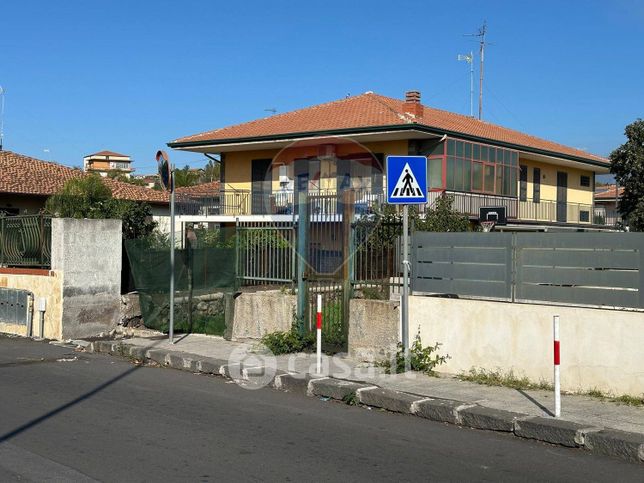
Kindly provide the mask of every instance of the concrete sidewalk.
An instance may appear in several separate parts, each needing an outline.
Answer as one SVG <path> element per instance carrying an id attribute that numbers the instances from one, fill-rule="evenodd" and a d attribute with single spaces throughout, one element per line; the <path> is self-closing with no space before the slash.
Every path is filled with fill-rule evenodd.
<path id="1" fill-rule="evenodd" d="M 324 358 L 322 374 L 316 374 L 315 354 L 284 355 L 275 357 L 261 353 L 254 342 L 244 343 L 227 341 L 221 338 L 194 334 L 187 336 L 171 345 L 165 337 L 138 337 L 116 341 L 101 341 L 92 343 L 88 350 L 151 360 L 174 368 L 223 375 L 250 385 L 270 385 L 285 390 L 299 390 L 307 394 L 412 414 L 434 420 L 476 428 L 511 432 L 518 436 L 587 449 L 636 462 L 644 462 L 644 408 L 628 406 L 577 395 L 563 395 L 562 400 L 562 418 L 552 418 L 553 396 L 552 392 L 486 386 L 462 381 L 452 377 L 431 377 L 416 373 L 388 375 L 380 368 L 339 356 Z"/>

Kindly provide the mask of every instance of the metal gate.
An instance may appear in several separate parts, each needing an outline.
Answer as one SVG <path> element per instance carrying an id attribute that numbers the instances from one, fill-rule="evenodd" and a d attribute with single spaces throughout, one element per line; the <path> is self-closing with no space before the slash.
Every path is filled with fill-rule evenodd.
<path id="1" fill-rule="evenodd" d="M 29 300 L 33 297 L 32 293 L 26 290 L 7 288 L 0 288 L 0 322 L 28 326 L 31 320 L 31 311 L 32 307 Z"/>
<path id="2" fill-rule="evenodd" d="M 314 330 L 318 294 L 322 295 L 322 337 L 324 351 L 346 351 L 348 334 L 349 302 L 351 294 L 350 273 L 351 252 L 350 248 L 351 222 L 353 217 L 354 207 L 350 194 L 341 198 L 335 192 L 331 194 L 309 193 L 306 209 L 308 216 L 299 218 L 306 226 L 306 257 L 304 271 L 304 277 L 306 281 L 306 296 L 304 322 L 307 329 Z M 301 229 L 298 234 L 304 234 Z"/>

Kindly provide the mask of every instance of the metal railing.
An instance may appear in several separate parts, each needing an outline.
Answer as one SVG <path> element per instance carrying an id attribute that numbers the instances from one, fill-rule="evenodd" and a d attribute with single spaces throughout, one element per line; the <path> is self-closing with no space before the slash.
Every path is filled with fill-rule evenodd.
<path id="1" fill-rule="evenodd" d="M 595 206 L 593 213 L 593 224 L 605 226 L 615 226 L 622 221 L 621 215 L 615 207 Z"/>
<path id="2" fill-rule="evenodd" d="M 39 215 L 0 216 L 0 266 L 9 267 L 26 267 L 49 268 L 51 264 L 51 216 Z"/>
<path id="3" fill-rule="evenodd" d="M 593 208 L 591 204 L 575 203 L 563 203 L 552 200 L 540 200 L 538 203 L 531 199 L 519 202 L 519 219 L 524 220 L 550 222 L 585 223 L 592 224 L 592 220 Z"/>
<path id="4" fill-rule="evenodd" d="M 461 213 L 474 217 L 478 217 L 480 213 L 480 208 L 502 206 L 506 208 L 506 217 L 510 219 L 516 219 L 518 211 L 518 198 L 486 194 L 448 191 L 435 191 L 429 193 L 428 202 L 430 206 L 433 206 L 438 198 L 443 195 L 448 195 L 453 197 L 453 209 Z"/>

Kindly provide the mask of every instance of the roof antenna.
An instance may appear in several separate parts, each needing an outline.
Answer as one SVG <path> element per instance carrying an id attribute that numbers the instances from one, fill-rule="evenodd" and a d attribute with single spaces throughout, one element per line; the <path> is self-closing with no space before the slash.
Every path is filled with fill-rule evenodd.
<path id="1" fill-rule="evenodd" d="M 276 114 L 277 110 L 274 106 L 273 108 L 270 108 L 264 109 L 264 111 L 269 112 L 271 112 L 273 115 Z"/>
<path id="2" fill-rule="evenodd" d="M 484 68 L 484 58 L 485 46 L 491 44 L 484 41 L 487 31 L 487 24 L 484 20 L 482 27 L 479 28 L 478 33 L 472 34 L 463 34 L 466 36 L 479 37 L 480 51 L 479 50 L 480 58 L 480 68 L 479 91 L 479 110 L 478 119 L 482 121 L 483 101 L 483 90 Z"/>
<path id="3" fill-rule="evenodd" d="M 3 123 L 4 115 L 4 102 L 5 104 L 4 95 L 5 91 L 3 87 L 1 85 L 0 88 L 0 151 L 3 151 L 4 129 Z"/>

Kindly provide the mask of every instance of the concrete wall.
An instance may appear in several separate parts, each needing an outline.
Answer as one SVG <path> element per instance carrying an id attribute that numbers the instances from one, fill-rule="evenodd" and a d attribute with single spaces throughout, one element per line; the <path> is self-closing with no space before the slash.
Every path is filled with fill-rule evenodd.
<path id="1" fill-rule="evenodd" d="M 45 275 L 6 273 L 13 269 L 2 269 L 0 276 L 0 287 L 20 289 L 31 291 L 34 295 L 34 301 L 37 305 L 37 300 L 42 297 L 46 298 L 47 308 L 44 318 L 44 337 L 48 339 L 62 339 L 62 278 L 59 273 L 51 272 Z M 27 326 L 23 325 L 16 325 L 0 322 L 0 332 L 10 333 L 20 335 L 26 335 Z M 42 336 L 40 330 L 39 313 L 34 309 L 32 336 Z M 26 272 L 28 270 L 20 270 Z"/>
<path id="2" fill-rule="evenodd" d="M 52 270 L 62 274 L 63 285 L 62 338 L 66 339 L 93 336 L 101 332 L 108 331 L 115 327 L 119 321 L 121 269 L 122 260 L 121 243 L 121 220 L 53 219 L 52 224 Z"/>
<path id="3" fill-rule="evenodd" d="M 441 352 L 452 357 L 438 370 L 455 374 L 473 367 L 506 371 L 512 369 L 516 375 L 524 375 L 535 381 L 543 380 L 552 381 L 553 359 L 552 316 L 558 314 L 561 318 L 561 357 L 562 389 L 572 391 L 588 390 L 595 388 L 618 395 L 624 394 L 641 395 L 644 391 L 644 313 L 583 308 L 451 299 L 419 296 L 410 296 L 410 339 L 420 332 L 424 345 L 442 342 Z"/>
<path id="4" fill-rule="evenodd" d="M 271 290 L 251 293 L 243 293 L 236 297 L 234 303 L 234 313 L 231 331 L 232 340 L 259 339 L 269 333 L 277 331 L 287 331 L 291 329 L 296 308 L 296 295 L 285 294 L 278 290 Z"/>
<path id="5" fill-rule="evenodd" d="M 372 362 L 386 360 L 397 350 L 397 344 L 399 340 L 399 331 L 400 315 L 398 302 L 362 299 L 351 299 L 348 341 L 348 348 L 350 357 L 363 361 Z"/>

